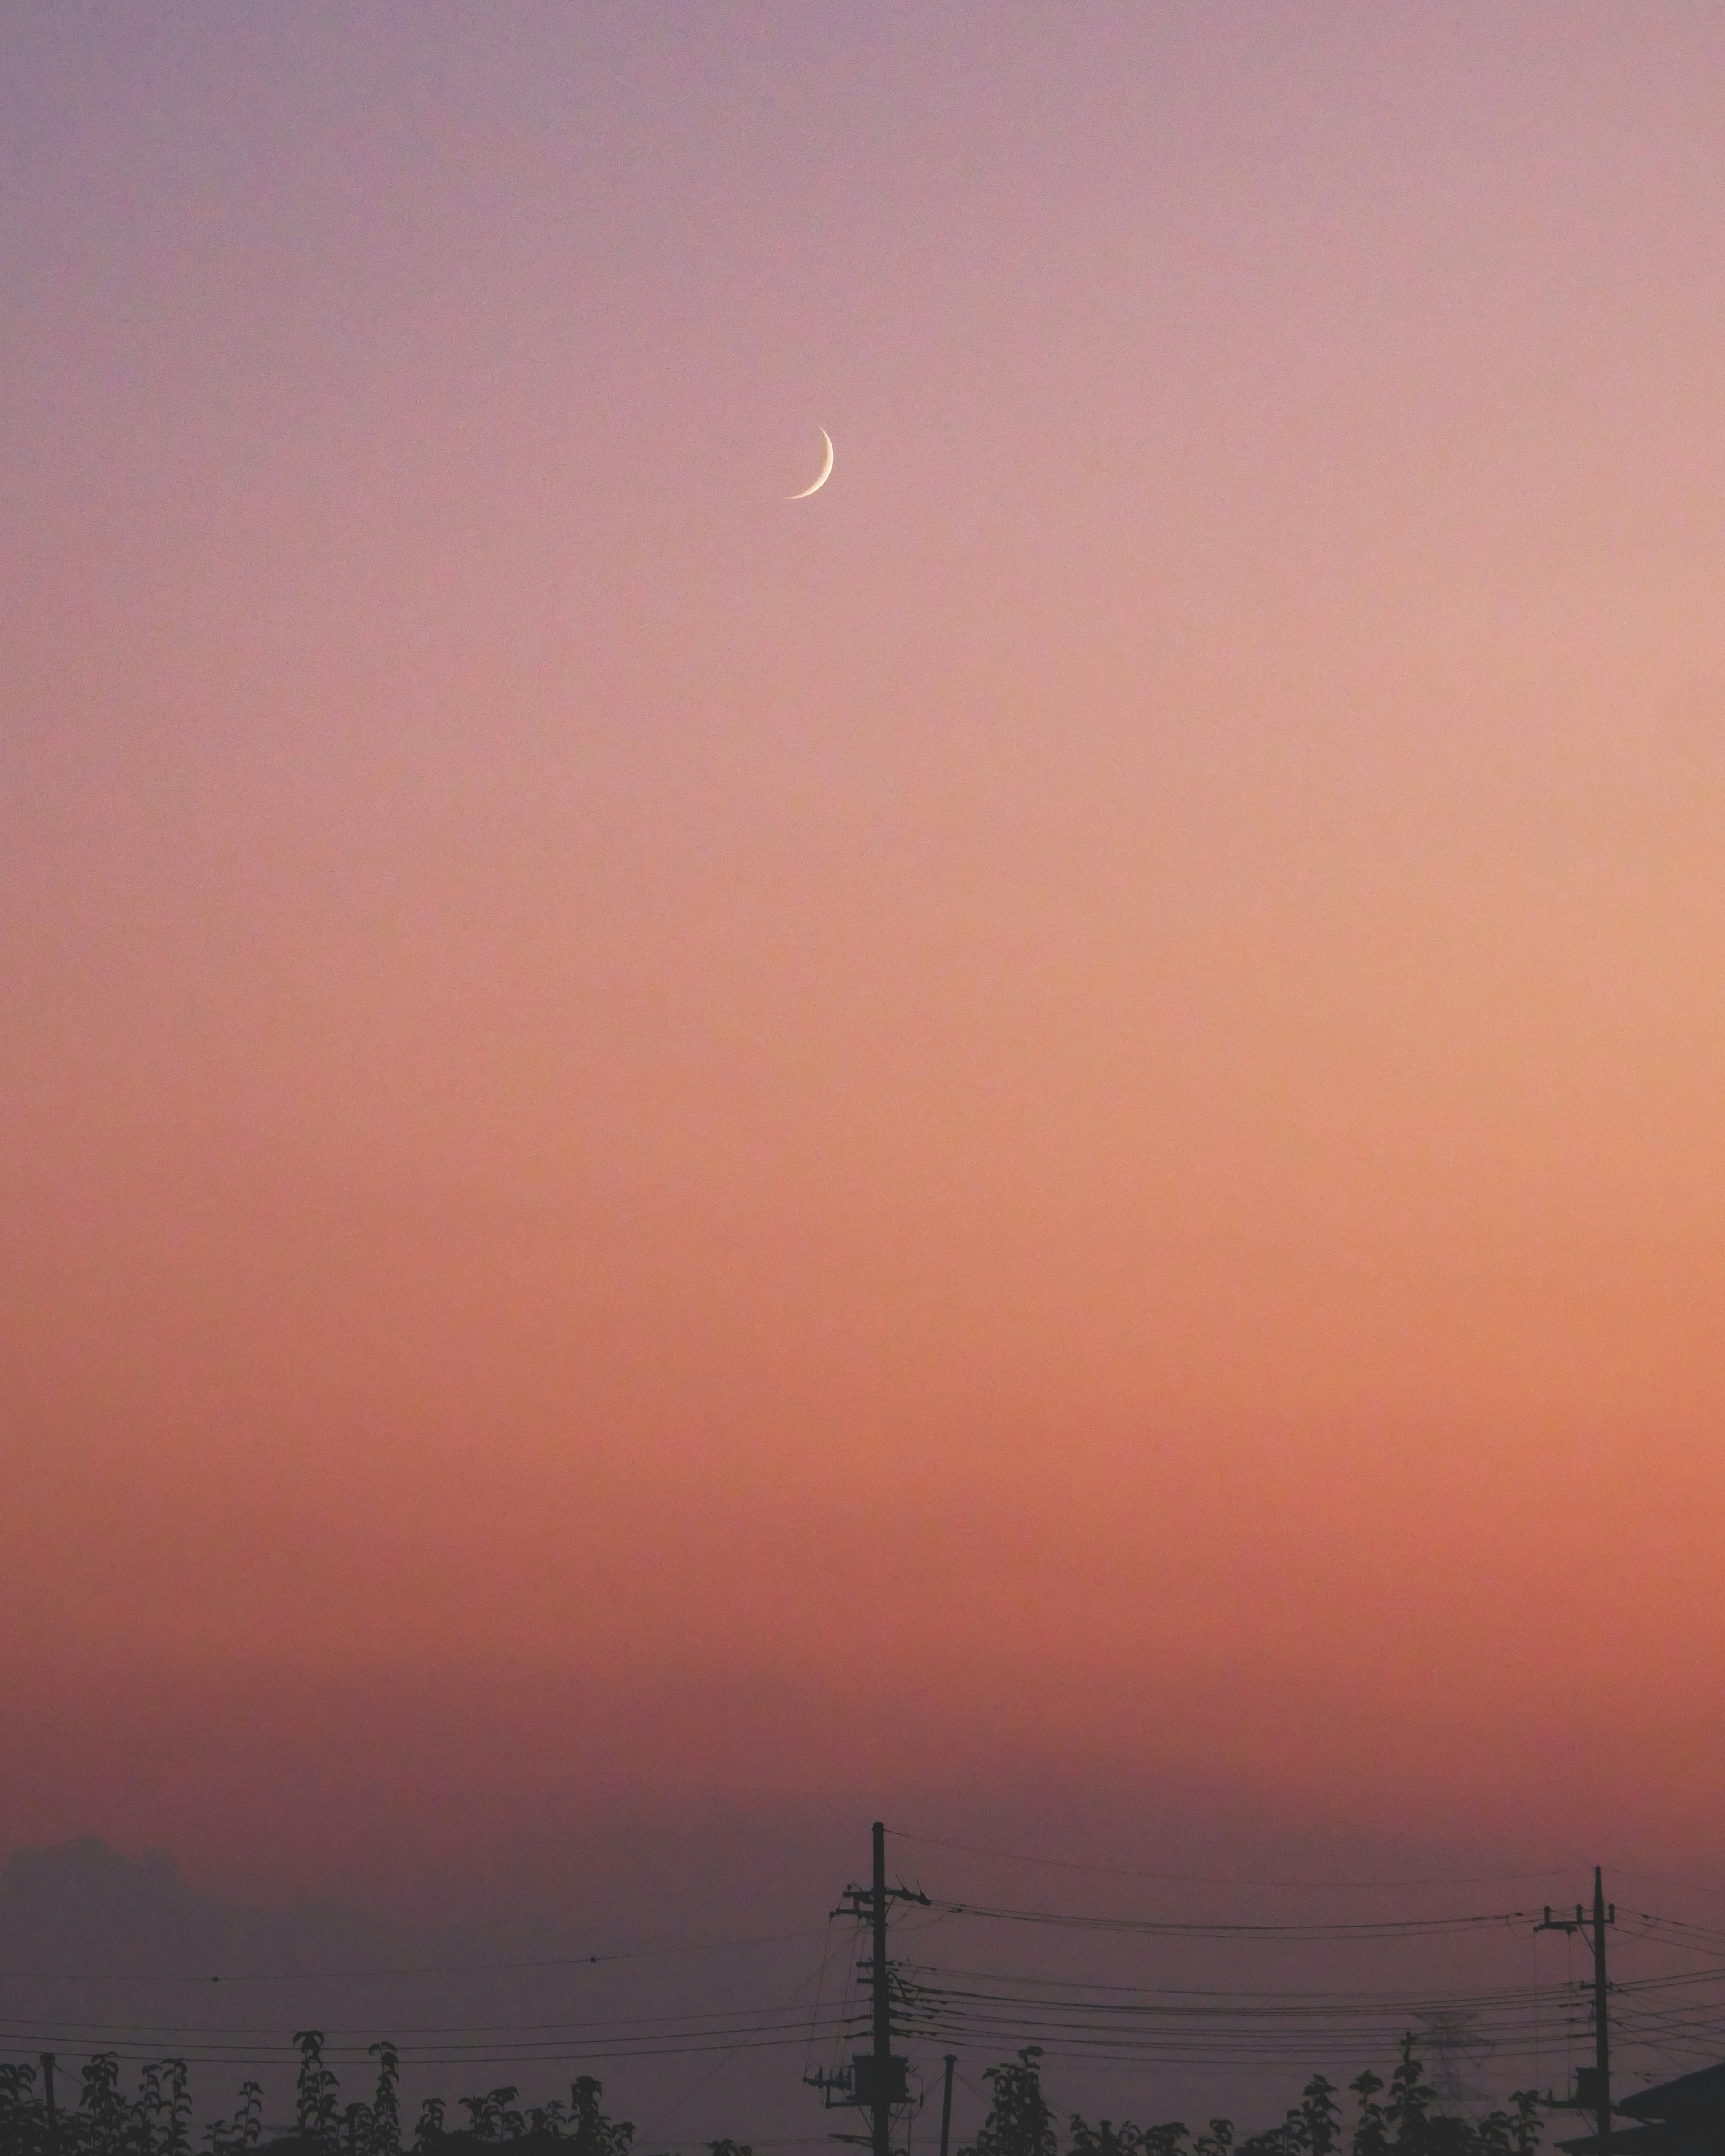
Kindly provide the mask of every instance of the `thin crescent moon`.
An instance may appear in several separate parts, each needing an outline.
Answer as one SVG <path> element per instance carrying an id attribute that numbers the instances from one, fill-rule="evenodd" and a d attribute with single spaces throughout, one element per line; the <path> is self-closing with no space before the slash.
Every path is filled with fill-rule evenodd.
<path id="1" fill-rule="evenodd" d="M 833 471 L 834 459 L 834 447 L 830 438 L 824 429 L 820 430 L 825 447 L 824 462 L 819 476 L 810 486 L 788 497 L 792 501 L 799 501 L 809 497 L 819 490 L 826 482 Z"/>

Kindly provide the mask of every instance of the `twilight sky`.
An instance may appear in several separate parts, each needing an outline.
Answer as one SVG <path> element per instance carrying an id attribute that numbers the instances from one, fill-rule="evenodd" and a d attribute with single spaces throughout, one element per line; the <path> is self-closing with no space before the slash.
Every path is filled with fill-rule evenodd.
<path id="1" fill-rule="evenodd" d="M 814 1919 L 883 1809 L 1106 1854 L 1151 1830 L 1230 1869 L 1440 1853 L 1713 1865 L 1725 1463 L 1725 18 L 1702 8 L 454 7 L 8 8 L 0 13 L 0 1415 L 7 1475 L 0 1841 L 163 1843 L 211 1890 L 478 1897 L 530 1876 L 578 1817 L 680 1848 L 700 1820 L 819 1818 Z"/>

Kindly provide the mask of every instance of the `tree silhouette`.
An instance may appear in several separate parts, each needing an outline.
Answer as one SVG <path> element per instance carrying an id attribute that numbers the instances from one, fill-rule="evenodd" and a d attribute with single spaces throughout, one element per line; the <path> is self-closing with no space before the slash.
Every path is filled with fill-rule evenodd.
<path id="1" fill-rule="evenodd" d="M 1039 2046 L 1021 2048 L 1015 2061 L 988 2069 L 983 2077 L 991 2088 L 991 2107 L 974 2143 L 961 2152 L 961 2156 L 1056 2156 L 1057 2134 L 1053 2113 L 1041 2090 Z"/>
<path id="2" fill-rule="evenodd" d="M 1240 2144 L 1241 2156 L 1332 2156 L 1339 2137 L 1339 2112 L 1334 2102 L 1334 2087 L 1320 2074 L 1306 2085 L 1300 2104 L 1290 2109 L 1281 2124 L 1251 2137 Z"/>
<path id="3" fill-rule="evenodd" d="M 1436 2113 L 1432 2092 L 1410 2036 L 1404 2038 L 1387 2104 L 1378 2101 L 1386 2084 L 1369 2069 L 1349 2084 L 1360 2106 L 1349 2143 L 1349 2156 L 1536 2156 L 1541 2137 L 1540 2100 L 1534 2091 L 1514 2092 L 1508 2111 L 1496 2109 L 1475 2122 Z M 1299 2103 L 1286 2112 L 1281 2123 L 1238 2143 L 1236 2156 L 1339 2156 L 1343 2134 L 1336 2089 L 1326 2076 L 1317 2073 L 1306 2085 Z M 1183 2156 L 1189 2130 L 1180 2121 L 1142 2128 L 1129 2122 L 1091 2125 L 1076 2114 L 1070 2121 L 1070 2156 Z M 1233 2126 L 1226 2119 L 1214 2119 L 1191 2148 L 1190 2156 L 1225 2156 L 1235 2148 Z"/>
<path id="4" fill-rule="evenodd" d="M 8 2156 L 40 2156 L 46 2145 L 46 2107 L 35 2094 L 35 2068 L 26 2062 L 0 2062 L 0 2146 Z"/>
<path id="5" fill-rule="evenodd" d="M 1340 2109 L 1335 2100 L 1336 2090 L 1323 2075 L 1317 2074 L 1303 2089 L 1299 2115 L 1302 2128 L 1301 2145 L 1310 2156 L 1332 2156 L 1340 2138 Z"/>
<path id="6" fill-rule="evenodd" d="M 83 2066 L 78 2104 L 58 2115 L 57 2149 L 50 2153 L 46 2105 L 32 2063 L 0 2061 L 0 2156 L 192 2156 L 188 2067 L 182 2058 L 141 2061 L 135 2096 L 126 2096 L 116 2054 L 99 2051 Z M 1515 2091 L 1508 2104 L 1472 2121 L 1441 2113 L 1411 2035 L 1404 2038 L 1389 2086 L 1368 2070 L 1348 2084 L 1358 2106 L 1345 2156 L 1538 2156 L 1541 2136 L 1540 2101 L 1532 2091 Z M 460 2098 L 468 2123 L 452 2132 L 441 2097 L 421 2101 L 410 2156 L 457 2156 L 473 2145 L 556 2144 L 559 2156 L 634 2156 L 634 2125 L 604 2112 L 601 2081 L 584 2074 L 571 2083 L 568 2098 L 524 2107 L 513 2085 Z M 1070 2116 L 1066 2156 L 1343 2156 L 1343 2132 L 1334 2085 L 1317 2073 L 1280 2123 L 1237 2143 L 1233 2123 L 1218 2117 L 1194 2139 L 1184 2122 L 1146 2125 Z M 377 2072 L 372 2101 L 340 2106 L 337 2075 L 324 2061 L 321 2030 L 296 2031 L 295 2128 L 292 2138 L 273 2145 L 280 2156 L 403 2156 L 399 2056 L 391 2039 L 369 2046 Z M 1062 2156 L 1055 2118 L 1042 2087 L 1040 2047 L 1029 2046 L 986 2072 L 990 2107 L 976 2138 L 959 2156 Z M 201 2135 L 208 2156 L 273 2156 L 263 2143 L 263 2089 L 247 2080 L 233 2116 L 209 2123 Z M 704 2143 L 707 2156 L 752 2156 L 750 2144 L 725 2137 Z"/>

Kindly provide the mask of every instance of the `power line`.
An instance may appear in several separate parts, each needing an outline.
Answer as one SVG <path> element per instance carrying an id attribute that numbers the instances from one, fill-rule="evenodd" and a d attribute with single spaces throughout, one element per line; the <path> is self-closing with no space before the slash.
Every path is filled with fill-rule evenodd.
<path id="1" fill-rule="evenodd" d="M 1420 1985 L 1135 1984 L 971 1965 L 960 1953 L 952 1962 L 901 1959 L 892 1964 L 889 1995 L 894 2038 L 1000 2055 L 1033 2041 L 1049 2056 L 1101 2066 L 1331 2067 L 1392 2052 L 1403 2034 L 1433 2015 L 1470 2014 L 1480 2042 L 1504 2059 L 1536 2057 L 1554 2035 L 1583 2038 L 1582 1985 L 1561 1987 L 1554 2029 L 1549 1985 L 1491 1982 L 1484 1966 L 1450 1989 Z M 829 1920 L 819 1961 L 783 2002 L 534 2021 L 408 2025 L 394 2037 L 404 2067 L 469 2069 L 688 2058 L 701 2066 L 671 2111 L 686 2102 L 732 2060 L 746 2053 L 844 2051 L 867 2041 L 875 1989 L 860 1997 L 850 1955 L 840 1986 L 828 1974 L 842 1936 Z M 1204 1949 L 1374 1951 L 1402 1943 L 1409 1955 L 1532 1922 L 1530 1910 L 1285 1922 L 1204 1922 L 942 1899 L 908 1912 L 896 1938 L 913 1953 L 957 1943 L 960 1922 L 1165 1942 L 1155 1958 L 1174 1979 L 1182 1948 L 1204 1959 Z M 1667 2061 L 1715 2055 L 1725 2031 L 1725 1929 L 1646 1911 L 1626 1918 L 1621 1938 L 1641 1953 L 1669 1949 L 1698 1964 L 1617 1977 L 1611 1988 L 1617 2040 Z M 292 2066 L 299 2055 L 280 2034 L 250 2025 L 193 2030 L 169 2020 L 54 2020 L 29 2012 L 0 2015 L 0 2056 L 29 2057 L 56 2042 L 70 2056 L 99 2047 L 132 2062 L 176 2055 L 203 2066 Z M 0 1982 L 113 1982 L 193 1986 L 429 1977 L 573 1969 L 747 1948 L 811 1937 L 809 1929 L 497 1964 L 312 1972 L 252 1971 L 232 1977 L 11 1975 Z M 371 2030 L 330 2030 L 326 2057 L 345 2068 L 367 2063 Z M 1205 1881 L 1194 1883 L 1362 1889 L 1466 1883 L 1456 1881 Z M 1017 1858 L 1121 1877 L 1171 1878 L 1058 1859 Z M 670 2110 L 642 2138 L 651 2147 Z"/>
<path id="2" fill-rule="evenodd" d="M 947 1848 L 1008 1861 L 1166 1883 L 1294 1891 L 1371 1891 L 1513 1883 L 1572 1876 L 1574 1867 L 1552 1867 L 1545 1870 L 1486 1875 L 1379 1880 L 1271 1879 L 1211 1875 L 1193 1875 L 1097 1864 L 1084 1861 L 1009 1851 L 927 1835 L 910 1830 L 888 1828 L 890 1837 L 927 1846 Z"/>
<path id="3" fill-rule="evenodd" d="M 702 2074 L 654 2120 L 646 2131 L 649 2136 L 655 2133 L 688 2100 L 713 2080 L 742 2046 L 720 2057 L 708 2071 Z M 812 1983 L 818 1986 L 822 1981 L 831 1951 L 832 1919 L 829 1917 L 820 1964 L 810 1975 L 800 1979 L 775 2012 L 788 2012 L 798 1993 Z M 820 2011 L 818 1994 L 814 2013 L 818 2019 Z"/>
<path id="4" fill-rule="evenodd" d="M 1004 1922 L 1085 1930 L 1171 1937 L 1303 1939 L 1402 1938 L 1461 1933 L 1485 1927 L 1504 1926 L 1531 1919 L 1531 1911 L 1513 1911 L 1450 1917 L 1334 1922 L 1318 1920 L 1284 1923 L 1217 1922 L 1156 1919 L 1020 1908 L 982 1903 L 937 1900 L 932 1906 L 947 1913 Z"/>

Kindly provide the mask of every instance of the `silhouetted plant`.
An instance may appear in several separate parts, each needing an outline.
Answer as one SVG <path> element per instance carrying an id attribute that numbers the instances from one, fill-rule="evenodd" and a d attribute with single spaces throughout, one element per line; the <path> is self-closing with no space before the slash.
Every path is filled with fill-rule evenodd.
<path id="1" fill-rule="evenodd" d="M 1054 2117 L 1041 2089 L 1039 2046 L 1021 2048 L 1015 2061 L 988 2069 L 983 2077 L 990 2086 L 991 2107 L 974 2142 L 960 2156 L 1056 2156 L 1057 2137 Z"/>
<path id="2" fill-rule="evenodd" d="M 1495 2110 L 1476 2122 L 1437 2112 L 1435 2097 L 1410 2035 L 1404 2037 L 1387 2106 L 1378 2100 L 1386 2084 L 1368 2069 L 1349 2085 L 1360 2103 L 1349 2156 L 1537 2156 L 1541 2138 L 1540 2097 L 1532 2091 L 1515 2092 L 1508 2111 Z M 1318 2073 L 1305 2085 L 1299 2104 L 1288 2111 L 1281 2123 L 1237 2143 L 1230 2122 L 1217 2118 L 1186 2151 L 1189 2130 L 1179 2121 L 1142 2128 L 1128 2121 L 1091 2124 L 1078 2114 L 1070 2120 L 1070 2156 L 1341 2156 L 1342 2126 L 1335 2087 Z M 1021 2145 L 1032 2136 L 1012 2123 L 1040 2088 L 1024 2076 L 1037 2056 L 1032 2051 L 988 2076 L 997 2093 L 984 2133 L 1012 2134 Z M 980 2136 L 975 2149 L 961 2152 L 961 2156 L 992 2156 Z M 993 2146 L 1004 2155 L 1009 2143 L 1002 2137 Z M 1003 2084 L 1010 2107 L 999 2106 Z"/>
<path id="3" fill-rule="evenodd" d="M 398 2051 L 392 2041 L 382 2040 L 369 2046 L 369 2055 L 378 2061 L 377 2084 L 369 2112 L 369 2128 L 367 2144 L 368 2156 L 398 2156 L 401 2143 L 399 2097 L 399 2066 Z"/>
<path id="4" fill-rule="evenodd" d="M 1537 2156 L 1542 2133 L 1538 2097 L 1524 2089 L 1476 2122 L 1440 2113 L 1411 2035 L 1404 2038 L 1385 2103 L 1378 2102 L 1386 2085 L 1369 2070 L 1348 2084 L 1359 2105 L 1347 2156 Z M 116 2054 L 100 2052 L 83 2066 L 78 2106 L 59 2115 L 57 2156 L 191 2156 L 187 2066 L 182 2059 L 143 2062 L 135 2098 L 125 2096 Z M 454 2148 L 472 2140 L 501 2145 L 527 2138 L 562 2143 L 564 2156 L 633 2156 L 634 2124 L 605 2114 L 600 2081 L 585 2075 L 572 2082 L 567 2108 L 559 2098 L 522 2110 L 517 2089 L 508 2085 L 459 2100 L 471 2123 L 459 2136 L 449 2133 L 443 2099 L 424 2098 L 413 2139 L 413 2156 L 454 2156 Z M 1230 2121 L 1214 2118 L 1195 2141 L 1182 2121 L 1147 2127 L 1071 2116 L 1069 2156 L 1341 2156 L 1341 2125 L 1334 2086 L 1315 2074 L 1280 2124 L 1238 2143 Z M 295 2113 L 297 2133 L 331 2156 L 402 2156 L 398 2051 L 388 2039 L 369 2047 L 378 2067 L 374 2100 L 338 2107 L 336 2074 L 324 2063 L 322 2031 L 300 2030 Z M 1039 2047 L 1029 2046 L 985 2075 L 991 2093 L 988 2113 L 975 2140 L 959 2156 L 1058 2156 L 1058 2133 L 1041 2086 Z M 0 2062 L 0 2156 L 49 2156 L 46 2107 L 31 2064 Z M 262 2140 L 262 2087 L 248 2080 L 232 2118 L 215 2120 L 203 2130 L 208 2156 L 251 2156 Z M 753 2156 L 750 2144 L 724 2138 L 705 2143 L 707 2156 Z"/>
<path id="5" fill-rule="evenodd" d="M 1182 2156 L 1183 2145 L 1190 2139 L 1190 2130 L 1183 2122 L 1171 2121 L 1143 2128 L 1125 2120 L 1117 2127 L 1105 2119 L 1093 2128 L 1081 2115 L 1074 2114 L 1070 2122 L 1072 2156 Z"/>
<path id="6" fill-rule="evenodd" d="M 1145 2147 L 1145 2130 L 1127 2121 L 1117 2127 L 1105 2118 L 1092 2128 L 1081 2115 L 1074 2113 L 1070 2119 L 1070 2156 L 1142 2156 Z M 1183 2126 L 1179 2131 L 1183 2137 L 1187 2131 Z"/>
<path id="7" fill-rule="evenodd" d="M 36 2068 L 24 2062 L 0 2062 L 0 2150 L 6 2156 L 39 2156 L 46 2143 L 46 2107 L 35 2093 Z"/>
<path id="8" fill-rule="evenodd" d="M 1303 2126 L 1302 2145 L 1311 2156 L 1333 2156 L 1340 2138 L 1341 2116 L 1334 2087 L 1322 2073 L 1315 2075 L 1302 2091 L 1300 2116 Z"/>
<path id="9" fill-rule="evenodd" d="M 1496 2108 L 1478 2122 L 1474 2130 L 1480 2156 L 1533 2156 L 1541 2138 L 1541 2123 L 1538 2116 L 1540 2099 L 1536 2091 L 1513 2091 L 1509 2100 L 1514 2109 L 1508 2113 Z"/>
<path id="10" fill-rule="evenodd" d="M 160 2131 L 157 2146 L 162 2156 L 190 2156 L 191 2105 L 187 2065 L 183 2058 L 162 2061 L 158 2115 Z"/>
<path id="11" fill-rule="evenodd" d="M 1339 2136 L 1339 2111 L 1334 2101 L 1334 2087 L 1320 2073 L 1307 2084 L 1299 2105 L 1289 2110 L 1281 2125 L 1250 2138 L 1240 2144 L 1241 2156 L 1333 2156 Z"/>
<path id="12" fill-rule="evenodd" d="M 1351 2156 L 1382 2156 L 1389 2145 L 1383 2107 L 1374 2100 L 1385 2084 L 1368 2068 L 1349 2084 L 1349 2090 L 1359 2097 L 1358 2115 L 1351 2139 Z"/>
<path id="13" fill-rule="evenodd" d="M 257 2081 L 247 2080 L 242 2086 L 239 2100 L 233 2118 L 210 2122 L 204 2128 L 204 2139 L 211 2156 L 239 2156 L 239 2153 L 255 2149 L 260 2138 L 262 2122 L 262 2089 Z"/>
<path id="14" fill-rule="evenodd" d="M 470 2130 L 475 2138 L 489 2142 L 521 2138 L 526 2131 L 526 2119 L 517 2107 L 519 2090 L 511 2085 L 490 2090 L 481 2096 L 460 2097 L 461 2107 L 470 2113 Z"/>
<path id="15" fill-rule="evenodd" d="M 131 2107 L 128 2143 L 137 2156 L 189 2156 L 191 2107 L 185 2060 L 172 2058 L 143 2062 L 140 2071 L 138 2094 Z"/>
<path id="16" fill-rule="evenodd" d="M 161 2071 L 160 2062 L 146 2062 L 140 2068 L 138 2092 L 131 2107 L 129 2121 L 129 2146 L 136 2156 L 155 2156 L 157 2118 L 162 2106 Z"/>
<path id="17" fill-rule="evenodd" d="M 572 2156 L 628 2156 L 636 2131 L 632 2122 L 612 2120 L 601 2109 L 602 2083 L 593 2076 L 580 2076 L 572 2084 L 568 2131 L 572 2147 Z"/>
<path id="18" fill-rule="evenodd" d="M 1429 2117 L 1432 2091 L 1424 2077 L 1423 2062 L 1415 2054 L 1414 2036 L 1409 2033 L 1402 2038 L 1399 2059 L 1392 2074 L 1384 2117 L 1388 2125 L 1394 2128 L 1396 2148 L 1407 2152 L 1407 2156 L 1424 2156 L 1430 2141 Z"/>
<path id="19" fill-rule="evenodd" d="M 94 2056 L 82 2070 L 79 2109 L 82 2143 L 97 2156 L 117 2156 L 130 2144 L 131 2106 L 121 2087 L 117 2055 L 102 2051 Z"/>
<path id="20" fill-rule="evenodd" d="M 336 2074 L 324 2064 L 322 2056 L 323 2032 L 314 2029 L 295 2032 L 294 2041 L 301 2056 L 296 2082 L 296 2131 L 333 2150 L 337 2144 L 339 2125 L 337 2105 L 338 2082 Z"/>

